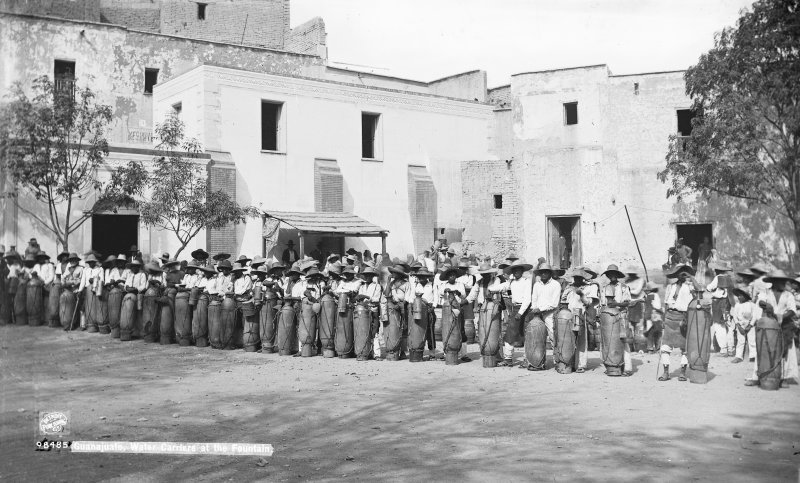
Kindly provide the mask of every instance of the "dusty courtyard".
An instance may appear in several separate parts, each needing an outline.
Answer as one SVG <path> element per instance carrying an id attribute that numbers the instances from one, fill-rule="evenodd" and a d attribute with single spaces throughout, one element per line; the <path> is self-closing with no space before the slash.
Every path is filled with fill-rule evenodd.
<path id="1" fill-rule="evenodd" d="M 634 355 L 636 373 L 630 378 L 606 378 L 597 352 L 590 355 L 590 369 L 584 374 L 561 375 L 552 370 L 537 373 L 509 368 L 483 369 L 479 361 L 448 367 L 442 362 L 362 362 L 316 357 L 312 359 L 122 341 L 103 335 L 36 327 L 2 326 L 0 332 L 2 351 L 2 421 L 0 475 L 5 481 L 302 481 L 307 480 L 574 481 L 587 480 L 692 481 L 797 481 L 800 464 L 800 387 L 772 392 L 742 386 L 750 364 L 732 365 L 729 359 L 711 355 L 712 380 L 704 386 L 676 380 L 656 382 L 655 355 Z M 71 412 L 71 440 L 269 443 L 276 448 L 273 457 L 78 454 L 67 451 L 35 452 L 37 410 L 63 410 Z M 478 345 L 469 346 L 471 357 L 478 359 Z"/>

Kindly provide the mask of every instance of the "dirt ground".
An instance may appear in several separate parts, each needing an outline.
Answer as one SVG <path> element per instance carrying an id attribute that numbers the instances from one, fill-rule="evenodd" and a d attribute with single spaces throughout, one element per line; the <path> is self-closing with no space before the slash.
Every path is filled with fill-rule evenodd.
<path id="1" fill-rule="evenodd" d="M 656 355 L 634 355 L 636 373 L 627 379 L 606 377 L 597 352 L 590 354 L 590 369 L 584 374 L 561 375 L 552 370 L 534 373 L 513 368 L 482 369 L 477 345 L 468 346 L 474 362 L 448 367 L 442 361 L 421 363 L 304 358 L 112 340 L 109 336 L 41 327 L 4 326 L 0 328 L 2 391 L 0 406 L 0 477 L 7 481 L 304 481 L 308 480 L 475 481 L 653 481 L 797 481 L 800 464 L 800 387 L 770 392 L 742 385 L 751 365 L 712 354 L 709 384 L 697 385 L 675 379 L 665 383 L 656 382 Z M 71 411 L 71 440 L 272 443 L 276 453 L 264 461 L 254 456 L 198 456 L 79 454 L 67 451 L 35 452 L 37 410 Z"/>

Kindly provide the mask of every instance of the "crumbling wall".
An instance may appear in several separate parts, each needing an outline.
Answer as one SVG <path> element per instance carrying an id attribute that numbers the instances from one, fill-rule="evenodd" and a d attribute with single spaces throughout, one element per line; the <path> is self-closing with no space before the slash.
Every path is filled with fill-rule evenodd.
<path id="1" fill-rule="evenodd" d="M 4 12 L 55 17 L 78 20 L 97 22 L 101 21 L 100 12 L 100 0 L 0 0 L 0 12 Z"/>
<path id="2" fill-rule="evenodd" d="M 319 17 L 316 17 L 290 30 L 284 41 L 284 48 L 289 51 L 314 55 L 318 55 L 327 59 L 326 36 L 325 25 L 323 20 Z"/>
<path id="3" fill-rule="evenodd" d="M 100 7 L 100 20 L 103 22 L 127 27 L 131 29 L 141 30 L 153 32 L 159 32 L 161 19 L 161 5 L 159 1 L 149 0 L 101 0 Z"/>

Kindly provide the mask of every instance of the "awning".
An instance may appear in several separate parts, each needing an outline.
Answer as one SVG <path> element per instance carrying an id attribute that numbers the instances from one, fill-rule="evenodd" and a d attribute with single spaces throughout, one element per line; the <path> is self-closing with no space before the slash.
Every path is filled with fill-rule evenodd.
<path id="1" fill-rule="evenodd" d="M 335 212 L 295 212 L 269 211 L 263 213 L 267 219 L 272 218 L 286 224 L 304 234 L 317 234 L 331 236 L 376 237 L 386 237 L 389 231 L 351 213 Z"/>

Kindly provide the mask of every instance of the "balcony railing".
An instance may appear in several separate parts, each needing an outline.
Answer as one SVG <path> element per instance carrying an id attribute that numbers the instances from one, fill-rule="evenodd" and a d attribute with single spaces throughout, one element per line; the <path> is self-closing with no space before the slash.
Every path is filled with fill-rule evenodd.
<path id="1" fill-rule="evenodd" d="M 74 98 L 75 90 L 75 78 L 70 76 L 56 76 L 54 80 L 54 93 L 57 95 L 68 95 Z"/>

